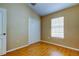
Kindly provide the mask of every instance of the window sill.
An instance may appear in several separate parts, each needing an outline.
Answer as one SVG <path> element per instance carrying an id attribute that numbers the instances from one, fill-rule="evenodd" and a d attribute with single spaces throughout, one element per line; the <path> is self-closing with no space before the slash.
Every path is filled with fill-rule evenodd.
<path id="1" fill-rule="evenodd" d="M 57 39 L 63 39 L 65 38 L 56 37 L 52 37 L 50 38 Z"/>

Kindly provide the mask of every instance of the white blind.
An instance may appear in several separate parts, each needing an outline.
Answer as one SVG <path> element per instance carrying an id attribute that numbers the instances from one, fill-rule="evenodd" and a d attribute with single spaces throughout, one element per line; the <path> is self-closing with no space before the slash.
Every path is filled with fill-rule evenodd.
<path id="1" fill-rule="evenodd" d="M 51 37 L 64 38 L 64 17 L 60 17 L 56 18 L 53 18 L 51 21 Z"/>

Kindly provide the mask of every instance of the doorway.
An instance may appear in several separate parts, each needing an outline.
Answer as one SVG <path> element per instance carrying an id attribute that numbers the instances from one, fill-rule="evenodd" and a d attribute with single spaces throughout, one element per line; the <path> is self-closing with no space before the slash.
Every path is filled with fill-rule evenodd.
<path id="1" fill-rule="evenodd" d="M 30 18 L 29 16 L 28 23 L 28 44 L 32 44 L 40 41 L 40 20 L 36 18 L 31 16 Z"/>

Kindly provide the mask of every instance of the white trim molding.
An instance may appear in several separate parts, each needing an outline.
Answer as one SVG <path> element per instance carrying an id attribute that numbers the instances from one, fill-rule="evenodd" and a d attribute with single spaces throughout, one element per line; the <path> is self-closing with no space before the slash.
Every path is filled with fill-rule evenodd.
<path id="1" fill-rule="evenodd" d="M 23 48 L 29 46 L 29 45 L 30 44 L 26 45 L 15 48 L 8 50 L 7 53 L 10 52 Z"/>
<path id="2" fill-rule="evenodd" d="M 70 47 L 69 46 L 59 45 L 61 44 L 52 43 L 47 41 L 41 40 L 41 42 L 43 42 L 51 44 L 62 47 L 70 49 L 77 51 L 79 51 L 79 49 Z"/>
<path id="3" fill-rule="evenodd" d="M 37 42 L 28 44 L 15 48 L 8 50 L 7 53 L 10 52 L 23 48 L 29 46 L 29 45 L 37 43 Z M 39 40 L 38 42 L 40 42 Z"/>
<path id="4" fill-rule="evenodd" d="M 37 42 L 44 42 L 50 44 L 51 44 L 62 47 L 70 49 L 77 51 L 79 51 L 79 49 L 74 48 L 62 45 L 54 43 L 49 42 L 47 41 L 41 40 Z M 28 46 L 32 44 L 35 44 L 33 43 L 25 45 L 12 49 L 7 51 L 7 53 L 10 52 L 15 51 L 15 50 L 23 48 Z M 37 43 L 36 41 L 35 43 Z"/>

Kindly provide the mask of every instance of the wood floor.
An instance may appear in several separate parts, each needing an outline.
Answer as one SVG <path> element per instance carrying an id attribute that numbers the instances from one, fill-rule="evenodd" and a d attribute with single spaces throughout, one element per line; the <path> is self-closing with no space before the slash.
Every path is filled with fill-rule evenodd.
<path id="1" fill-rule="evenodd" d="M 36 43 L 26 47 L 19 49 L 15 51 L 10 52 L 3 56 L 79 56 L 79 52 L 77 51 L 72 50 L 65 48 L 54 45 L 42 42 L 38 42 L 40 43 Z"/>

